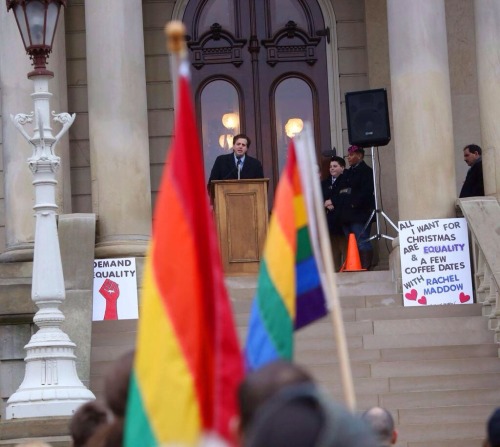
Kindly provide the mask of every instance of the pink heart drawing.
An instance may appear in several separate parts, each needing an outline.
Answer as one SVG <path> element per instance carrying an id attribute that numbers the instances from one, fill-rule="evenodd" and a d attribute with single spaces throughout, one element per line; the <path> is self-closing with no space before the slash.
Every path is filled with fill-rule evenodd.
<path id="1" fill-rule="evenodd" d="M 423 296 L 417 301 L 419 304 L 426 305 L 427 303 L 427 301 L 425 296 Z"/>
<path id="2" fill-rule="evenodd" d="M 460 303 L 464 303 L 470 300 L 470 295 L 468 295 L 463 292 L 461 292 L 459 296 Z"/>
<path id="3" fill-rule="evenodd" d="M 405 297 L 409 300 L 416 300 L 417 296 L 417 290 L 412 288 L 410 292 L 405 294 Z"/>

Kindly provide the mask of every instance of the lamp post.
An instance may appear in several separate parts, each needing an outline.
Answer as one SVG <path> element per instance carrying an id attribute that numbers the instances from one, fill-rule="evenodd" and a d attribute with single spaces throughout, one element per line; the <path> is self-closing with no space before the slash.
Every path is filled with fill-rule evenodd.
<path id="1" fill-rule="evenodd" d="M 51 51 L 61 6 L 66 6 L 66 0 L 7 0 L 7 10 L 13 9 L 26 51 L 32 60 L 34 68 L 28 75 L 34 85 L 33 101 L 34 111 L 28 114 L 20 113 L 11 117 L 12 122 L 33 148 L 32 156 L 26 160 L 33 175 L 33 184 L 35 188 L 35 235 L 32 289 L 32 299 L 39 309 L 33 319 L 39 328 L 25 347 L 27 351 L 25 377 L 19 388 L 7 401 L 6 419 L 71 415 L 79 405 L 96 397 L 78 379 L 75 362 L 75 345 L 60 327 L 65 318 L 59 308 L 65 297 L 65 289 L 56 222 L 57 208 L 55 196 L 56 180 L 55 175 L 60 163 L 60 157 L 55 155 L 54 148 L 61 137 L 68 130 L 75 118 L 74 114 L 52 112 L 53 120 L 63 125 L 55 137 L 50 126 L 50 93 L 48 89 L 49 81 L 54 74 L 46 68 L 47 58 Z M 32 138 L 23 128 L 25 124 L 34 122 Z"/>

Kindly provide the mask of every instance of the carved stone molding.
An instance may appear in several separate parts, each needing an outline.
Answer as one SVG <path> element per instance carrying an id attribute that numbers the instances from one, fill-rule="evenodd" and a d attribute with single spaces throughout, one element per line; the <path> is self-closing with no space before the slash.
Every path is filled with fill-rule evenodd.
<path id="1" fill-rule="evenodd" d="M 188 46 L 193 53 L 192 64 L 196 69 L 201 69 L 205 64 L 230 63 L 238 67 L 243 63 L 242 50 L 247 42 L 247 39 L 238 39 L 229 32 L 223 29 L 220 24 L 215 23 L 211 26 L 209 31 L 201 35 L 198 41 L 189 41 Z"/>
<path id="2" fill-rule="evenodd" d="M 321 39 L 318 37 L 312 37 L 307 33 L 298 27 L 295 22 L 289 21 L 284 28 L 275 33 L 272 39 L 268 39 L 262 40 L 262 45 L 266 48 L 267 54 L 267 63 L 272 66 L 280 62 L 298 62 L 303 61 L 312 66 L 317 60 L 316 48 Z"/>

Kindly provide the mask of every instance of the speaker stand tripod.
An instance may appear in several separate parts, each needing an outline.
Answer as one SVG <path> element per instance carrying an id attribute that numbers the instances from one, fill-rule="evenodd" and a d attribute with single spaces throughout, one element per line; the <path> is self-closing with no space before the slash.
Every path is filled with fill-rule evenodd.
<path id="1" fill-rule="evenodd" d="M 373 177 L 374 188 L 375 208 L 368 219 L 363 228 L 362 233 L 368 228 L 374 216 L 375 216 L 376 220 L 376 228 L 377 232 L 372 236 L 365 241 L 370 241 L 375 239 L 379 240 L 383 238 L 391 240 L 394 240 L 394 237 L 381 233 L 380 228 L 380 214 L 399 234 L 399 229 L 392 221 L 389 217 L 379 206 L 378 201 L 376 173 L 376 162 L 374 156 L 374 146 L 371 146 L 372 165 Z"/>

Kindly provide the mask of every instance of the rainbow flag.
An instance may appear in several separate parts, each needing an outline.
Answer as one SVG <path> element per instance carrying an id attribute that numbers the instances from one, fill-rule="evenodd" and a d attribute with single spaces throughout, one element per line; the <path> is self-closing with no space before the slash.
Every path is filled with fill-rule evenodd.
<path id="1" fill-rule="evenodd" d="M 163 444 L 189 446 L 197 445 L 201 438 L 215 435 L 231 444 L 230 423 L 237 415 L 236 389 L 243 376 L 243 363 L 228 297 L 225 287 L 215 230 L 206 192 L 201 153 L 188 80 L 187 62 L 183 61 L 179 69 L 178 106 L 175 123 L 175 136 L 168 158 L 155 208 L 153 231 L 144 273 L 136 353 L 129 391 L 125 424 L 124 445 L 128 447 L 148 447 Z"/>
<path id="2" fill-rule="evenodd" d="M 278 184 L 273 211 L 261 263 L 256 294 L 252 306 L 245 352 L 246 367 L 251 371 L 275 359 L 293 359 L 293 331 L 300 328 L 325 315 L 327 311 L 316 258 L 315 258 L 308 226 L 308 216 L 294 144 L 292 140 L 290 144 L 287 164 Z"/>

